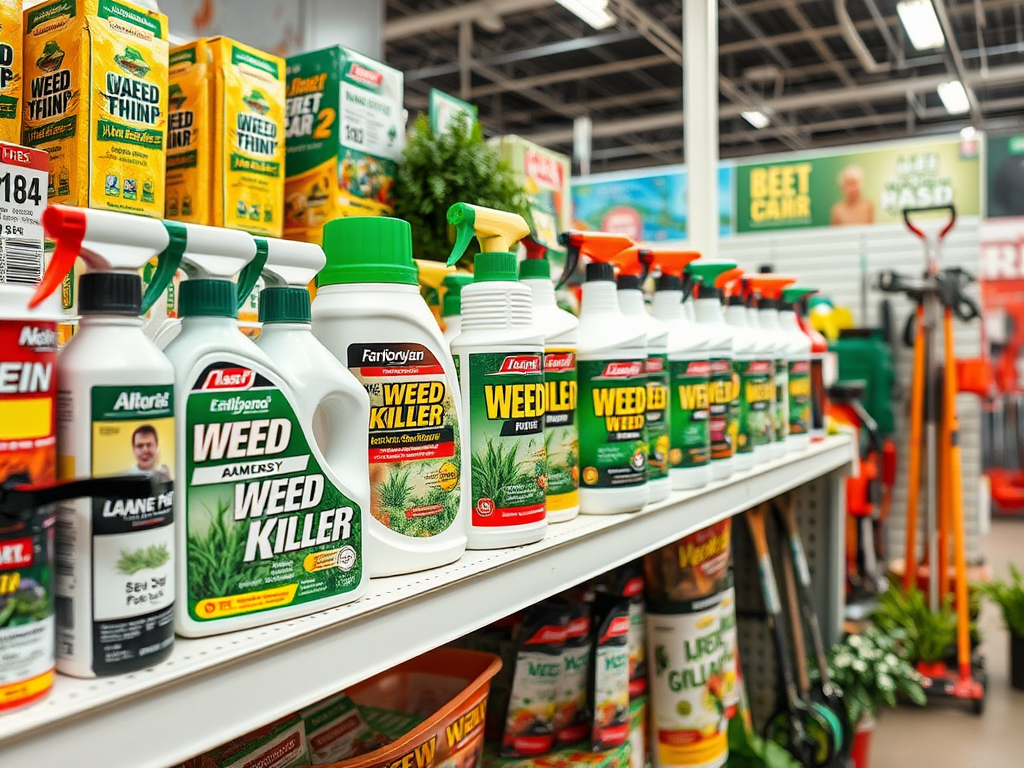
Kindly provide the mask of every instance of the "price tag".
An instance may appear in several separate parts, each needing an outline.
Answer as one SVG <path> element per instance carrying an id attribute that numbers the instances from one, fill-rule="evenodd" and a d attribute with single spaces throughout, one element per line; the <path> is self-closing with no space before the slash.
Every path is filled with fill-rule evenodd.
<path id="1" fill-rule="evenodd" d="M 43 231 L 41 216 L 47 201 L 47 192 L 49 161 L 45 151 L 0 142 L 0 284 L 19 284 L 34 285 L 39 282 L 43 269 Z"/>

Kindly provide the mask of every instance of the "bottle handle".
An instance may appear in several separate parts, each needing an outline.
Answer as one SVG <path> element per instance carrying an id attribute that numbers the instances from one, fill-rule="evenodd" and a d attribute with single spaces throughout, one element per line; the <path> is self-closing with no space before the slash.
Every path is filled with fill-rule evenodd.
<path id="1" fill-rule="evenodd" d="M 368 400 L 363 392 L 333 389 L 322 396 L 313 412 L 313 431 L 318 449 L 327 465 L 331 467 L 358 467 L 355 472 L 347 473 L 341 478 L 348 488 L 365 498 L 369 498 L 368 446 L 360 441 L 351 439 L 354 430 L 346 428 L 355 422 L 364 425 L 369 422 Z"/>

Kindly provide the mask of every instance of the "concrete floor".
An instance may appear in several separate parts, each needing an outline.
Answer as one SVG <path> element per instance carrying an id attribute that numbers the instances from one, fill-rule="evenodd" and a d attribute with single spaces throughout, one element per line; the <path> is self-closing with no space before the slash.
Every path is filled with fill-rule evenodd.
<path id="1" fill-rule="evenodd" d="M 980 619 L 984 642 L 983 647 L 989 681 L 984 714 L 980 717 L 972 714 L 967 703 L 941 703 L 922 709 L 905 706 L 883 713 L 873 738 L 870 768 L 1018 768 L 1024 764 L 1024 693 L 1009 687 L 1008 636 L 997 608 L 986 604 Z M 1007 576 L 1007 565 L 1011 562 L 1024 567 L 1024 519 L 993 520 L 992 529 L 982 540 L 982 549 L 997 578 Z"/>

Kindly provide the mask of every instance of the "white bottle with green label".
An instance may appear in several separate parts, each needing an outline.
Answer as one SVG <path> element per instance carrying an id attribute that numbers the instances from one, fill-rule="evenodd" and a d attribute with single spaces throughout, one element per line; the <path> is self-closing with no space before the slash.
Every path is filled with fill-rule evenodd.
<path id="1" fill-rule="evenodd" d="M 463 475 L 471 477 L 470 492 L 472 513 L 468 545 L 469 549 L 488 549 L 523 545 L 543 539 L 547 528 L 546 512 L 545 393 L 543 366 L 544 334 L 533 320 L 533 297 L 530 288 L 517 281 L 517 257 L 509 250 L 530 231 L 522 216 L 457 202 L 448 211 L 448 221 L 456 228 L 456 241 L 448 264 L 458 261 L 475 235 L 483 251 L 474 256 L 474 282 L 462 289 L 462 332 L 450 345 L 459 370 L 468 449 L 463 456 Z"/>
<path id="2" fill-rule="evenodd" d="M 738 386 L 734 369 L 734 354 L 736 330 L 725 322 L 722 304 L 722 289 L 715 284 L 720 275 L 735 268 L 735 262 L 701 260 L 690 265 L 688 269 L 700 281 L 695 302 L 696 319 L 708 332 L 711 338 L 708 350 L 710 365 L 708 398 L 711 448 L 711 469 L 713 480 L 726 479 L 733 473 L 735 440 L 738 432 L 738 411 L 733 406 L 735 390 Z"/>
<path id="3" fill-rule="evenodd" d="M 473 275 L 462 273 L 448 274 L 444 279 L 442 284 L 445 289 L 442 305 L 442 320 L 444 324 L 443 338 L 450 345 L 451 341 L 461 333 L 461 289 L 473 281 Z"/>
<path id="4" fill-rule="evenodd" d="M 242 231 L 168 222 L 186 232 L 185 258 L 199 276 L 182 283 L 180 297 L 181 331 L 165 350 L 175 369 L 177 482 L 175 489 L 178 553 L 175 631 L 183 636 L 197 637 L 250 628 L 319 611 L 350 600 L 366 584 L 361 554 L 361 508 L 346 493 L 318 446 L 308 415 L 316 405 L 300 405 L 285 372 L 238 328 L 237 312 L 266 261 L 267 247 Z M 237 286 L 230 278 L 245 268 Z"/>
<path id="5" fill-rule="evenodd" d="M 709 350 L 711 338 L 704 327 L 686 318 L 682 304 L 683 288 L 681 278 L 677 275 L 664 273 L 658 278 L 652 302 L 653 315 L 669 327 L 667 350 L 669 374 L 670 431 L 669 471 L 672 488 L 678 490 L 697 489 L 711 481 L 708 390 L 710 373 Z"/>
<path id="6" fill-rule="evenodd" d="M 408 221 L 385 217 L 345 217 L 326 223 L 323 241 L 327 264 L 317 277 L 318 289 L 311 308 L 313 334 L 352 373 L 370 396 L 370 415 L 367 442 L 370 488 L 370 511 L 364 536 L 367 566 L 370 578 L 415 572 L 452 563 L 465 553 L 469 513 L 468 495 L 462 492 L 469 478 L 462 474 L 462 406 L 455 365 L 436 320 L 420 294 Z"/>
<path id="7" fill-rule="evenodd" d="M 172 365 L 142 330 L 142 313 L 158 298 L 172 277 L 181 256 L 181 242 L 172 242 L 161 221 L 123 214 L 52 205 L 43 214 L 44 228 L 56 245 L 37 297 L 42 297 L 55 288 L 80 256 L 90 269 L 78 277 L 80 328 L 60 353 L 57 414 L 59 479 L 150 474 L 153 478 L 150 494 L 129 500 L 98 497 L 64 501 L 59 504 L 56 562 L 57 669 L 65 674 L 86 678 L 133 672 L 167 659 L 173 646 L 175 522 L 173 479 L 179 475 L 175 453 L 174 371 Z M 139 271 L 157 253 L 159 266 L 144 299 Z"/>
<path id="8" fill-rule="evenodd" d="M 770 418 L 769 408 L 773 400 L 772 368 L 771 363 L 759 354 L 761 347 L 759 331 L 749 327 L 744 299 L 740 291 L 727 291 L 724 315 L 726 323 L 735 329 L 734 368 L 738 377 L 738 429 L 734 455 L 736 470 L 752 469 L 758 461 L 756 453 L 758 446 L 767 446 L 765 424 Z"/>
<path id="9" fill-rule="evenodd" d="M 647 400 L 646 421 L 648 450 L 647 471 L 648 502 L 656 502 L 667 498 L 671 492 L 671 483 L 669 473 L 669 461 L 671 428 L 668 398 L 669 379 L 668 350 L 669 329 L 666 324 L 649 314 L 645 306 L 639 274 L 620 274 L 617 279 L 617 292 L 620 308 L 629 321 L 639 320 L 647 330 L 647 355 L 645 366 L 647 377 Z"/>
<path id="10" fill-rule="evenodd" d="M 571 313 L 559 308 L 550 274 L 550 263 L 543 253 L 527 247 L 527 258 L 519 263 L 519 281 L 531 290 L 534 324 L 544 333 L 544 378 L 546 394 L 545 432 L 546 462 L 546 489 L 547 520 L 550 524 L 574 519 L 579 513 L 579 442 L 577 416 L 577 356 L 579 319 Z"/>
<path id="11" fill-rule="evenodd" d="M 755 351 L 759 365 L 755 366 L 748 378 L 748 383 L 754 386 L 749 395 L 758 406 L 747 413 L 753 420 L 749 427 L 754 443 L 754 454 L 755 466 L 773 459 L 773 444 L 775 440 L 775 427 L 774 404 L 776 399 L 774 343 L 772 335 L 761 328 L 758 307 L 759 295 L 754 291 L 748 289 L 749 279 L 744 276 L 745 292 L 745 313 L 746 321 L 755 341 Z"/>
<path id="12" fill-rule="evenodd" d="M 771 458 L 780 458 L 786 454 L 789 434 L 788 374 L 791 342 L 789 335 L 779 324 L 779 307 L 782 289 L 789 284 L 795 282 L 794 278 L 783 276 L 768 272 L 749 276 L 750 285 L 760 296 L 758 308 L 758 322 L 764 334 L 771 342 L 774 361 L 774 371 L 775 393 L 773 415 L 774 440 L 769 447 Z"/>
<path id="13" fill-rule="evenodd" d="M 812 413 L 812 395 L 811 372 L 812 343 L 810 337 L 802 330 L 796 311 L 796 304 L 805 296 L 815 292 L 815 289 L 796 286 L 783 288 L 780 315 L 780 323 L 784 330 L 788 332 L 791 339 L 788 382 L 789 388 L 789 402 L 790 446 L 792 450 L 802 450 L 807 448 L 811 443 Z"/>

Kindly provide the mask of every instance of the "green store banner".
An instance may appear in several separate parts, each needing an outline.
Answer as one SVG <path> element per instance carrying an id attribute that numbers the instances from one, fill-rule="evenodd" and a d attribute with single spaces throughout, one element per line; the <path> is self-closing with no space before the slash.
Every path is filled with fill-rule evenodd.
<path id="1" fill-rule="evenodd" d="M 903 208 L 955 203 L 959 215 L 980 215 L 980 167 L 976 142 L 962 144 L 958 139 L 938 141 L 909 143 L 891 147 L 826 156 L 793 157 L 778 161 L 736 165 L 735 175 L 735 226 L 738 233 L 799 228 L 900 222 Z"/>

